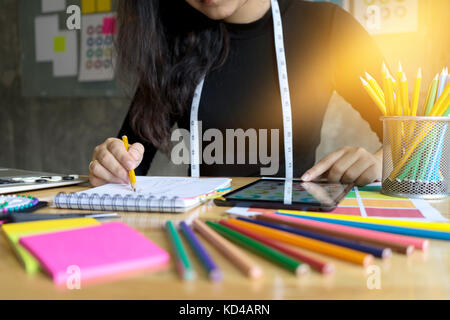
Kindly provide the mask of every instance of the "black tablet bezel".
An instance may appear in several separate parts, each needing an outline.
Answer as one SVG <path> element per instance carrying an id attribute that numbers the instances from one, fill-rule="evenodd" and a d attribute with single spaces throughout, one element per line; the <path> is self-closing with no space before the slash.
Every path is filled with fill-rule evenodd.
<path id="1" fill-rule="evenodd" d="M 229 197 L 236 193 L 246 189 L 263 180 L 276 181 L 284 181 L 284 179 L 277 179 L 263 178 L 250 183 L 228 193 L 221 198 L 214 200 L 214 203 L 219 206 L 240 207 L 265 208 L 270 209 L 286 209 L 291 210 L 314 211 L 326 211 L 328 212 L 334 210 L 342 199 L 351 191 L 355 184 L 342 184 L 343 186 L 347 185 L 339 196 L 334 200 L 334 204 L 330 206 L 326 206 L 318 204 L 297 202 L 289 205 L 282 203 L 284 202 L 273 200 L 267 201 L 243 199 L 230 199 Z M 294 179 L 295 182 L 301 182 L 302 180 L 298 179 Z M 321 182 L 321 184 L 325 184 L 328 182 Z"/>

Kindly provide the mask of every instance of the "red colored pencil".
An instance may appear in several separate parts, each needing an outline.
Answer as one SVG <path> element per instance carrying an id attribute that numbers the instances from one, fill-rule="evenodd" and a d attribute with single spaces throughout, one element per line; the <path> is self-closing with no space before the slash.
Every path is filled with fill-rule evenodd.
<path id="1" fill-rule="evenodd" d="M 308 264 L 313 269 L 323 274 L 329 274 L 334 272 L 334 266 L 332 263 L 324 262 L 303 254 L 291 248 L 286 245 L 260 235 L 257 233 L 235 225 L 228 222 L 222 219 L 219 223 L 225 226 L 236 231 L 265 244 L 286 254 Z"/>

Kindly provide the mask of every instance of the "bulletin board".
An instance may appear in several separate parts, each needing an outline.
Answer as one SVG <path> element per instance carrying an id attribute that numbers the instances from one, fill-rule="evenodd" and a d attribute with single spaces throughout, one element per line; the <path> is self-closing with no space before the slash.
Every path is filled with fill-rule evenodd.
<path id="1" fill-rule="evenodd" d="M 116 14 L 113 10 L 117 0 L 20 0 L 19 7 L 20 38 L 21 46 L 22 95 L 29 97 L 121 97 L 125 95 L 116 78 L 114 70 L 113 39 L 116 32 Z M 81 30 L 68 30 L 66 22 L 70 15 L 66 11 L 69 5 L 78 5 L 81 9 Z"/>

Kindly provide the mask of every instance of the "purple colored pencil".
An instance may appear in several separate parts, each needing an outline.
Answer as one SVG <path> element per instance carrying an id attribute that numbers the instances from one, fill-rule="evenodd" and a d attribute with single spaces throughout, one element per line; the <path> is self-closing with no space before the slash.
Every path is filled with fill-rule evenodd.
<path id="1" fill-rule="evenodd" d="M 207 271 L 210 279 L 213 281 L 218 281 L 222 280 L 222 273 L 211 257 L 203 246 L 200 242 L 197 237 L 189 226 L 183 221 L 180 224 L 180 228 L 182 232 L 188 241 L 190 245 L 193 249 L 195 253 L 202 263 Z"/>

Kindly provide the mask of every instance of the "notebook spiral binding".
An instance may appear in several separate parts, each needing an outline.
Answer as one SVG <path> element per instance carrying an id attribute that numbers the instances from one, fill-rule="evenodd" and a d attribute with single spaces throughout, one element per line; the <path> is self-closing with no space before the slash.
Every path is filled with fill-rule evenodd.
<path id="1" fill-rule="evenodd" d="M 89 195 L 85 193 L 78 194 L 74 193 L 69 193 L 59 192 L 54 199 L 54 203 L 58 208 L 67 209 L 93 210 L 106 211 L 117 211 L 140 212 L 151 212 L 155 211 L 160 212 L 175 212 L 177 207 L 176 206 L 177 197 L 169 198 L 165 196 L 158 198 L 154 196 L 150 195 L 146 197 L 141 195 L 134 197 L 131 195 L 122 196 L 118 194 L 112 196 L 108 194 L 100 195 L 96 193 Z"/>

